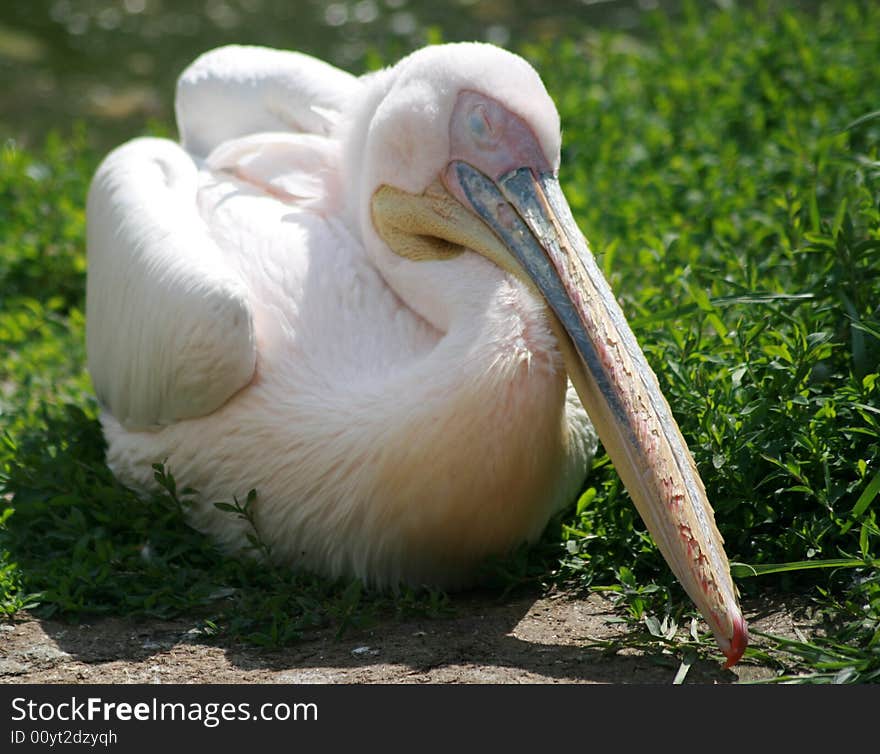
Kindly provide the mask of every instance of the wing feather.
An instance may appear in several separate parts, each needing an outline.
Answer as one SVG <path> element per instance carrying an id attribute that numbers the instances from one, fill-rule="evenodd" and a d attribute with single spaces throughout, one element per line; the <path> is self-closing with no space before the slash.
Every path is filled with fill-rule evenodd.
<path id="1" fill-rule="evenodd" d="M 253 378 L 256 359 L 254 328 L 247 287 L 227 263 L 197 211 L 198 172 L 191 158 L 177 144 L 161 139 L 135 139 L 112 152 L 99 167 L 90 189 L 87 208 L 88 280 L 87 287 L 87 347 L 89 368 L 98 399 L 129 430 L 151 429 L 183 419 L 205 415 L 217 409 Z"/>
<path id="2" fill-rule="evenodd" d="M 203 158 L 224 141 L 260 132 L 281 132 L 308 133 L 325 136 L 332 132 L 340 114 L 362 84 L 356 77 L 308 55 L 262 47 L 230 45 L 212 50 L 197 58 L 178 79 L 175 107 L 182 145 L 191 153 Z"/>
<path id="3" fill-rule="evenodd" d="M 339 153 L 337 141 L 311 134 L 275 133 L 258 133 L 223 142 L 205 159 L 205 165 L 212 170 L 228 172 L 277 198 L 318 211 L 331 211 L 338 209 L 342 191 L 339 181 L 338 168 Z"/>

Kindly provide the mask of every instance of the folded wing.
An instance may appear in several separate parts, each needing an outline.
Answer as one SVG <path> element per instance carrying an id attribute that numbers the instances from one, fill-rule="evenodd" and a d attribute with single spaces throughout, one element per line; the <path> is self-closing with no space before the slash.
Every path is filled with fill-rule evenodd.
<path id="1" fill-rule="evenodd" d="M 309 205 L 318 210 L 330 206 L 339 194 L 335 181 L 337 146 L 331 134 L 344 106 L 362 85 L 355 77 L 307 55 L 258 47 L 228 46 L 203 54 L 180 76 L 175 103 L 182 147 L 162 139 L 136 139 L 115 150 L 102 162 L 90 189 L 87 211 L 88 241 L 87 340 L 89 368 L 99 401 L 129 430 L 146 430 L 214 412 L 254 378 L 257 356 L 248 287 L 213 238 L 198 209 L 199 169 L 228 172 L 277 198 Z"/>
<path id="2" fill-rule="evenodd" d="M 224 141 L 260 132 L 281 132 L 308 133 L 325 136 L 332 132 L 339 115 L 361 86 L 357 78 L 320 60 L 304 54 L 260 47 L 231 45 L 213 50 L 201 56 L 183 72 L 177 84 L 175 107 L 182 145 L 193 155 L 204 158 Z"/>
<path id="3" fill-rule="evenodd" d="M 192 159 L 176 144 L 162 139 L 137 139 L 118 148 L 105 159 L 91 184 L 87 208 L 88 277 L 87 290 L 87 344 L 89 368 L 99 401 L 128 429 L 148 429 L 213 412 L 253 378 L 257 353 L 247 286 L 229 266 L 197 211 L 198 173 Z"/>

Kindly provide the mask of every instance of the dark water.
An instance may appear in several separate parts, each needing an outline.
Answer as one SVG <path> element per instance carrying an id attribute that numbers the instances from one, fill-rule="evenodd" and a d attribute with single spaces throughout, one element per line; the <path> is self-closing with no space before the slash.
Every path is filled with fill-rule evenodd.
<path id="1" fill-rule="evenodd" d="M 85 121 L 95 146 L 106 147 L 143 131 L 151 121 L 171 124 L 173 84 L 180 71 L 199 53 L 225 43 L 260 44 L 308 52 L 359 74 L 381 59 L 389 61 L 432 40 L 485 40 L 512 47 L 528 41 L 545 41 L 582 34 L 588 28 L 614 28 L 640 33 L 650 12 L 661 5 L 667 13 L 676 14 L 682 4 L 676 0 L 458 0 L 447 3 L 413 0 L 169 0 L 0 0 L 0 141 L 10 137 L 25 145 L 38 145 L 51 128 L 68 134 L 74 121 Z"/>

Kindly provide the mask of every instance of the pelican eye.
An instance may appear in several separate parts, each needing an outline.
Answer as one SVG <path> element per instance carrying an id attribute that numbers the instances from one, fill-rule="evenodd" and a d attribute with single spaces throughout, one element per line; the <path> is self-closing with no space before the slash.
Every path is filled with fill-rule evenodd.
<path id="1" fill-rule="evenodd" d="M 468 114 L 467 121 L 468 126 L 477 144 L 481 146 L 490 146 L 495 140 L 495 133 L 484 105 L 478 104 L 472 108 Z"/>

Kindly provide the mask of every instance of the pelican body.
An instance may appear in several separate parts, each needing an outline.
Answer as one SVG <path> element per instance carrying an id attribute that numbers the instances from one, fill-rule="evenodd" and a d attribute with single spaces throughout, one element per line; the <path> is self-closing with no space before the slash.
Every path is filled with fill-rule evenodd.
<path id="1" fill-rule="evenodd" d="M 89 368 L 101 407 L 109 466 L 124 483 L 143 490 L 153 485 L 153 464 L 163 461 L 179 481 L 198 490 L 189 512 L 193 524 L 231 552 L 246 550 L 250 525 L 212 505 L 256 489 L 255 526 L 276 560 L 337 577 L 353 576 L 380 587 L 429 584 L 452 589 L 468 584 L 481 560 L 537 538 L 551 515 L 575 497 L 589 469 L 599 436 L 668 564 L 702 612 L 731 665 L 745 650 L 747 632 L 712 509 L 668 404 L 568 208 L 557 179 L 561 139 L 558 112 L 534 69 L 519 57 L 491 45 L 461 44 L 424 48 L 382 71 L 357 78 L 306 55 L 254 47 L 224 47 L 199 57 L 178 80 L 176 110 L 181 142 L 144 138 L 125 143 L 103 160 L 88 197 L 87 339 Z"/>

